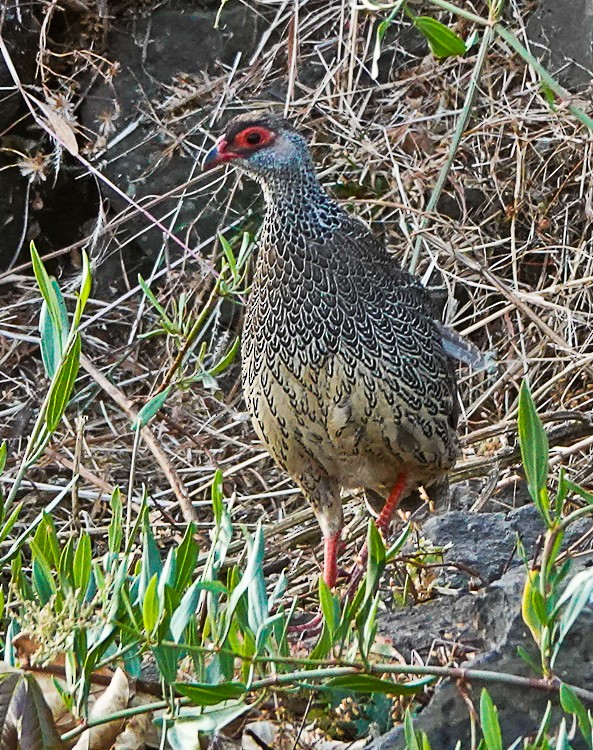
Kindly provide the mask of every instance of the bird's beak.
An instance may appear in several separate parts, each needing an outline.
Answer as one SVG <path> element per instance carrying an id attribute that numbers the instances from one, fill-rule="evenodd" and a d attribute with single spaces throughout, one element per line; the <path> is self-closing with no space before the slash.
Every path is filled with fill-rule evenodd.
<path id="1" fill-rule="evenodd" d="M 207 154 L 203 161 L 203 171 L 206 171 L 216 167 L 223 163 L 227 162 L 234 158 L 238 158 L 239 155 L 227 150 L 227 142 L 224 138 L 220 138 L 212 149 Z"/>

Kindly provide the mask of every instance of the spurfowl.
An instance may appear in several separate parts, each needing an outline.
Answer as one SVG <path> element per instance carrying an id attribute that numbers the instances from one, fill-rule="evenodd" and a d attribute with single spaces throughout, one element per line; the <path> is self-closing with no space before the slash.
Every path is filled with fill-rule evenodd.
<path id="1" fill-rule="evenodd" d="M 251 294 L 248 303 L 242 343 L 243 392 L 258 435 L 278 464 L 295 480 L 313 507 L 324 537 L 324 581 L 332 588 L 336 582 L 338 545 L 343 524 L 341 488 L 368 488 L 388 498 L 376 524 L 384 534 L 400 499 L 419 485 L 428 485 L 445 476 L 459 454 L 456 427 L 458 415 L 456 382 L 450 355 L 464 359 L 464 345 L 457 335 L 436 322 L 427 290 L 403 269 L 362 222 L 349 214 L 320 187 L 305 139 L 288 122 L 274 115 L 247 113 L 234 118 L 204 161 L 205 170 L 227 162 L 261 183 L 267 205 Z"/>

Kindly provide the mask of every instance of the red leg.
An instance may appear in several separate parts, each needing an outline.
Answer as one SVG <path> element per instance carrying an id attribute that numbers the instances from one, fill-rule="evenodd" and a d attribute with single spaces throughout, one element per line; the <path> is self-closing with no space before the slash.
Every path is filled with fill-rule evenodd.
<path id="1" fill-rule="evenodd" d="M 324 537 L 324 560 L 323 579 L 330 589 L 334 587 L 336 582 L 338 569 L 337 562 L 337 558 L 341 535 L 341 529 L 332 535 L 328 535 Z M 318 634 L 321 630 L 323 622 L 323 615 L 319 611 L 318 614 L 306 623 L 299 625 L 291 625 L 288 632 L 302 634 L 309 637 Z"/>
<path id="2" fill-rule="evenodd" d="M 376 522 L 376 526 L 383 535 L 386 536 L 391 522 L 407 485 L 408 477 L 407 472 L 402 472 L 398 477 L 394 486 Z"/>
<path id="3" fill-rule="evenodd" d="M 324 566 L 323 579 L 330 589 L 335 586 L 338 572 L 337 559 L 341 535 L 341 529 L 334 534 L 324 537 Z"/>
<path id="4" fill-rule="evenodd" d="M 389 495 L 381 512 L 375 523 L 384 538 L 387 538 L 389 527 L 407 485 L 408 477 L 407 472 L 401 472 L 398 476 L 395 484 Z M 351 574 L 351 582 L 348 589 L 347 595 L 347 599 L 352 599 L 356 593 L 359 584 L 365 569 L 368 557 L 368 552 L 366 540 L 359 556 L 359 561 L 355 566 Z"/>

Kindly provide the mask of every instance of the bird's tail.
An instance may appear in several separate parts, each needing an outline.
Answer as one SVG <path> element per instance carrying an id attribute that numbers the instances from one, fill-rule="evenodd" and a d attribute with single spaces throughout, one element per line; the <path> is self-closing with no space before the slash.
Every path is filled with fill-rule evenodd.
<path id="1" fill-rule="evenodd" d="M 447 355 L 454 359 L 464 363 L 476 370 L 490 370 L 496 367 L 494 352 L 490 351 L 485 353 L 482 352 L 473 344 L 454 331 L 438 321 L 434 321 L 440 334 L 443 347 Z"/>

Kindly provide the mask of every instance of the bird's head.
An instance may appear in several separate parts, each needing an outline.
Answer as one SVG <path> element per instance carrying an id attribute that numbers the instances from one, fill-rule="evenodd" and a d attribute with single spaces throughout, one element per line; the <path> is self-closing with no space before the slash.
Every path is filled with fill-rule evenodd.
<path id="1" fill-rule="evenodd" d="M 222 164 L 230 163 L 249 175 L 264 181 L 273 180 L 280 176 L 286 176 L 310 167 L 311 161 L 306 141 L 287 121 L 273 114 L 247 113 L 235 117 L 229 123 L 224 134 L 206 156 L 203 163 L 204 171 Z"/>

